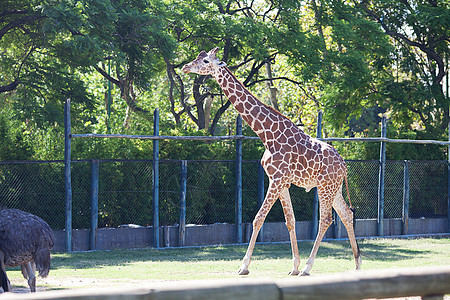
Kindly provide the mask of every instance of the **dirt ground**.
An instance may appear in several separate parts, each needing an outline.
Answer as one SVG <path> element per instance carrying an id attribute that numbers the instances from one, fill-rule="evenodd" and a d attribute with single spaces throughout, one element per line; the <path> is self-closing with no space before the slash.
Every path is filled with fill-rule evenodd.
<path id="1" fill-rule="evenodd" d="M 97 287 L 99 288 L 115 286 L 118 287 L 124 285 L 124 282 L 117 279 L 109 280 L 111 279 L 102 279 L 80 278 L 66 278 L 65 280 L 57 279 L 52 279 L 50 275 L 49 277 L 45 278 L 37 277 L 36 289 L 38 293 L 39 292 L 54 290 L 65 289 L 95 288 Z M 29 293 L 30 291 L 27 281 L 24 279 L 12 279 L 11 282 L 13 293 Z M 139 280 L 126 280 L 126 287 L 131 288 L 136 287 L 136 288 L 140 287 L 144 284 L 149 285 L 147 284 L 155 283 L 155 285 L 161 284 L 164 281 L 157 281 L 153 280 L 144 282 Z"/>

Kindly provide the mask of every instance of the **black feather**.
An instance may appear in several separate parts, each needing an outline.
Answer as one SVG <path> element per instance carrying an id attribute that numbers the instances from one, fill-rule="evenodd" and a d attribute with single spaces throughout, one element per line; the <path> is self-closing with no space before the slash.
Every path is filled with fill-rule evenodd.
<path id="1" fill-rule="evenodd" d="M 50 269 L 50 251 L 54 245 L 54 235 L 53 231 L 47 223 L 39 217 L 27 212 L 16 209 L 0 209 L 0 249 L 4 254 L 4 263 L 6 267 L 12 267 L 26 264 L 34 261 L 41 277 L 46 277 Z M 7 279 L 6 275 L 1 277 L 2 285 L 5 278 Z"/>

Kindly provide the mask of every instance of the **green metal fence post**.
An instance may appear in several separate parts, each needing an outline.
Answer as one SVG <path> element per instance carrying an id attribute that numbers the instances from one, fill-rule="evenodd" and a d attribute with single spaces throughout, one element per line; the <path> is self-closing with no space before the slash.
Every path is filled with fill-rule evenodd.
<path id="1" fill-rule="evenodd" d="M 179 231 L 179 246 L 185 246 L 185 236 L 186 214 L 186 192 L 187 170 L 187 161 L 182 159 L 181 164 L 180 189 L 180 210 Z"/>
<path id="2" fill-rule="evenodd" d="M 447 205 L 448 225 L 448 227 L 447 232 L 450 233 L 450 144 L 448 146 L 448 189 L 447 194 L 448 192 Z M 446 79 L 446 95 L 447 101 L 450 100 L 450 94 L 449 87 L 450 89 L 449 82 L 449 75 L 447 72 Z M 450 142 L 450 123 L 449 121 L 448 128 L 448 141 Z M 447 71 L 448 69 L 448 53 L 446 56 L 446 61 Z"/>
<path id="3" fill-rule="evenodd" d="M 404 163 L 404 175 L 403 196 L 403 203 L 402 224 L 403 222 L 402 233 L 404 235 L 408 234 L 409 213 L 409 161 L 405 160 Z"/>
<path id="4" fill-rule="evenodd" d="M 450 144 L 448 146 L 448 190 L 447 207 L 448 223 L 448 227 L 447 232 L 450 233 Z M 446 79 L 446 95 L 447 101 L 450 100 L 450 94 L 449 87 L 450 89 L 449 82 L 449 75 L 447 72 Z M 450 142 L 450 123 L 449 121 L 448 128 L 448 141 Z M 446 56 L 446 61 L 447 71 L 448 69 L 448 53 Z"/>
<path id="5" fill-rule="evenodd" d="M 235 211 L 236 236 L 236 243 L 243 243 L 242 226 L 242 139 L 237 139 L 236 142 L 236 182 Z M 236 121 L 236 135 L 242 135 L 242 119 L 239 114 Z"/>
<path id="6" fill-rule="evenodd" d="M 98 221 L 98 197 L 99 175 L 99 160 L 91 160 L 91 218 L 91 229 L 89 235 L 89 246 L 90 250 L 97 250 L 97 243 Z"/>
<path id="7" fill-rule="evenodd" d="M 153 244 L 155 248 L 160 248 L 159 227 L 159 140 L 154 138 L 153 143 Z M 154 111 L 154 136 L 159 136 L 159 110 L 157 107 Z"/>
<path id="8" fill-rule="evenodd" d="M 72 251 L 72 198 L 71 175 L 71 131 L 70 108 L 70 99 L 66 99 L 64 110 L 65 132 L 65 150 L 64 154 L 65 168 L 65 244 L 67 253 Z"/>
<path id="9" fill-rule="evenodd" d="M 384 229 L 383 225 L 384 219 L 384 184 L 385 174 L 386 152 L 386 142 L 382 141 L 380 147 L 380 158 L 379 175 L 378 198 L 378 235 L 383 237 L 384 233 Z M 381 134 L 381 138 L 386 138 L 386 116 L 383 116 L 382 121 Z"/>

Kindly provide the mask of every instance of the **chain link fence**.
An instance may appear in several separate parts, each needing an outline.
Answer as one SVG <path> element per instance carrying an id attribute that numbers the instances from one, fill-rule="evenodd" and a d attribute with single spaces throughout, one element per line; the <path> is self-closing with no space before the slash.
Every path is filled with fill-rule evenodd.
<path id="1" fill-rule="evenodd" d="M 446 200 L 448 196 L 448 165 L 446 162 L 432 161 L 425 162 L 421 161 L 417 161 L 410 164 L 410 201 L 409 216 L 413 218 L 420 218 L 447 217 L 448 203 Z"/>
<path id="2" fill-rule="evenodd" d="M 48 222 L 51 227 L 57 229 L 64 228 L 65 220 L 65 201 L 64 196 L 65 192 L 64 175 L 64 164 L 61 162 L 53 162 L 35 162 L 13 163 L 0 163 L 0 206 L 8 208 L 17 208 L 34 214 L 40 216 Z"/>
<path id="3" fill-rule="evenodd" d="M 350 198 L 352 204 L 355 208 L 355 214 L 358 219 L 376 219 L 378 214 L 378 193 L 379 171 L 379 161 L 355 161 L 346 161 L 348 172 L 348 179 Z M 345 190 L 342 191 L 344 196 L 348 204 L 347 194 Z"/>
<path id="4" fill-rule="evenodd" d="M 101 160 L 99 164 L 99 197 L 98 212 L 99 227 L 115 227 L 129 223 L 147 226 L 153 224 L 152 187 L 152 160 L 131 161 L 125 160 Z M 64 174 L 64 164 L 59 161 L 40 162 L 0 163 L 0 206 L 21 209 L 40 216 L 55 229 L 63 229 L 65 225 Z M 193 224 L 235 223 L 235 201 L 235 170 L 236 166 L 234 161 L 188 161 L 186 223 Z M 409 161 L 410 204 L 409 213 L 410 218 L 430 217 L 447 217 L 448 177 L 448 162 L 444 161 Z M 356 216 L 360 219 L 376 219 L 378 214 L 378 201 L 379 161 L 347 161 L 350 196 L 352 203 L 356 208 Z M 159 207 L 160 225 L 172 225 L 179 222 L 180 183 L 181 161 L 175 160 L 160 160 L 160 180 Z M 90 200 L 91 168 L 91 161 L 75 161 L 72 165 L 73 212 L 73 229 L 89 228 L 91 208 Z M 384 218 L 401 218 L 403 211 L 403 193 L 405 161 L 386 161 Z M 243 222 L 251 222 L 258 209 L 258 169 L 259 161 L 243 161 L 242 173 Z M 303 189 L 292 185 L 290 193 L 297 221 L 312 220 L 314 191 L 308 193 Z M 278 200 L 267 217 L 267 222 L 284 222 L 282 207 Z M 265 176 L 264 185 L 267 191 L 268 180 Z M 343 194 L 347 197 L 344 186 Z"/>

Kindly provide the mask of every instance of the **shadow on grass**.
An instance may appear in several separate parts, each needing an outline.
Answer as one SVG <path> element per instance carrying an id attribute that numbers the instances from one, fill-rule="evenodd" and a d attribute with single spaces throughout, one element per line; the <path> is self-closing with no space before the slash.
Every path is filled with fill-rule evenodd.
<path id="1" fill-rule="evenodd" d="M 407 246 L 391 243 L 387 244 L 383 244 L 371 241 L 361 241 L 359 245 L 361 252 L 362 259 L 365 260 L 375 261 L 392 262 L 410 259 L 417 259 L 428 256 L 433 253 L 431 252 L 433 251 L 416 248 L 412 249 Z M 320 246 L 318 257 L 323 257 L 343 259 L 353 256 L 349 242 L 334 242 Z"/>
<path id="2" fill-rule="evenodd" d="M 88 268 L 95 268 L 105 266 L 118 266 L 138 262 L 184 262 L 207 261 L 231 261 L 235 260 L 240 261 L 246 253 L 246 245 L 240 245 L 238 246 L 222 246 L 191 248 L 187 248 L 124 250 L 101 251 L 66 253 L 56 253 L 52 254 L 52 269 L 65 268 L 81 269 Z M 396 261 L 414 258 L 419 258 L 428 255 L 433 252 L 427 250 L 422 250 L 418 248 L 412 249 L 411 245 L 407 246 L 392 240 L 388 242 L 382 242 L 375 240 L 364 240 L 359 242 L 363 258 L 373 261 Z M 289 243 L 283 244 L 257 244 L 253 254 L 253 259 L 257 260 L 270 259 L 292 259 L 291 248 Z M 336 241 L 331 242 L 323 242 L 320 247 L 317 258 L 321 258 L 348 259 L 352 257 L 352 253 L 350 245 L 348 241 Z M 313 245 L 310 241 L 298 242 L 301 260 L 308 257 Z"/>

